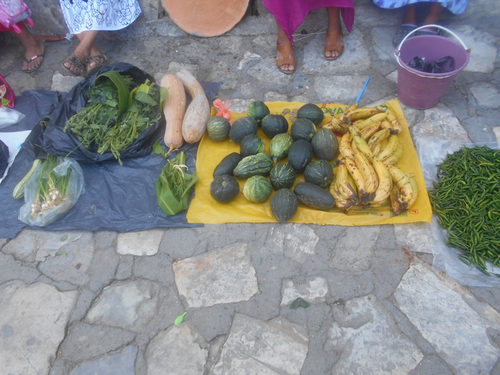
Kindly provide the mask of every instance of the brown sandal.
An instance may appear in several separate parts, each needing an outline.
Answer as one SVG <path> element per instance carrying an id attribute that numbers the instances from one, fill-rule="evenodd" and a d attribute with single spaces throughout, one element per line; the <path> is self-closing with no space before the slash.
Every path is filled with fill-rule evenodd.
<path id="1" fill-rule="evenodd" d="M 277 54 L 276 59 L 276 63 L 278 68 L 282 73 L 287 74 L 291 74 L 295 72 L 296 68 L 295 62 L 295 58 L 290 56 L 293 56 L 293 47 L 291 43 L 285 45 L 281 45 L 283 46 L 277 45 L 277 51 L 284 57 L 279 59 Z M 286 71 L 282 69 L 282 66 L 287 64 L 291 65 L 295 68 L 291 71 Z"/>
<path id="2" fill-rule="evenodd" d="M 103 54 L 98 54 L 100 55 L 96 55 L 90 56 L 86 59 L 85 64 L 87 72 L 87 75 L 92 75 L 96 73 L 100 68 L 107 64 L 108 60 L 106 56 Z M 93 63 L 94 64 L 93 66 L 89 66 Z"/>
<path id="3" fill-rule="evenodd" d="M 87 73 L 85 65 L 82 62 L 73 52 L 71 55 L 67 57 L 61 65 L 62 67 L 70 73 L 76 76 L 86 76 Z M 74 66 L 77 70 L 75 71 L 71 70 L 70 68 L 65 66 L 65 63 L 68 63 Z"/>
<path id="4" fill-rule="evenodd" d="M 331 31 L 327 32 L 326 37 L 326 42 L 324 52 L 324 57 L 328 60 L 334 60 L 339 58 L 342 54 L 344 50 L 343 36 L 341 30 L 337 31 Z M 327 57 L 325 53 L 329 51 L 335 51 L 339 53 L 339 55 L 334 57 Z"/>

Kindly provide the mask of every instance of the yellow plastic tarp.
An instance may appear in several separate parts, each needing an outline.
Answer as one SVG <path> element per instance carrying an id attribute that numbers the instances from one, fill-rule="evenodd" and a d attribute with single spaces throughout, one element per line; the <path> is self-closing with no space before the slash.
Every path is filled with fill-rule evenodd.
<path id="1" fill-rule="evenodd" d="M 418 197 L 414 206 L 396 217 L 389 206 L 365 209 L 361 206 L 355 206 L 346 214 L 336 208 L 330 211 L 319 211 L 300 204 L 297 213 L 290 222 L 296 223 L 350 226 L 392 224 L 416 222 L 431 222 L 432 210 L 426 189 L 418 157 L 402 110 L 396 98 L 380 106 L 396 115 L 404 129 L 398 136 L 404 147 L 404 154 L 396 165 L 404 171 L 414 177 L 419 187 Z M 187 215 L 188 223 L 220 224 L 225 223 L 264 223 L 277 222 L 272 214 L 270 207 L 270 200 L 260 204 L 249 202 L 242 193 L 245 180 L 238 180 L 240 185 L 240 192 L 236 199 L 227 204 L 218 203 L 210 196 L 210 185 L 213 180 L 213 172 L 215 168 L 224 157 L 231 153 L 240 151 L 239 145 L 229 140 L 221 142 L 214 142 L 206 134 L 199 144 L 196 166 L 199 179 L 195 187 L 195 196 L 190 205 Z M 272 114 L 283 114 L 291 124 L 289 117 L 305 103 L 299 102 L 266 102 Z M 325 113 L 325 119 L 319 127 L 331 121 L 332 116 L 340 116 L 349 106 L 340 104 L 319 104 Z M 263 139 L 266 144 L 266 152 L 269 153 L 269 141 L 260 128 L 257 135 Z M 246 114 L 232 113 L 231 118 L 236 119 Z M 302 174 L 298 174 L 296 183 L 304 181 Z M 281 164 L 287 161 L 283 158 Z"/>

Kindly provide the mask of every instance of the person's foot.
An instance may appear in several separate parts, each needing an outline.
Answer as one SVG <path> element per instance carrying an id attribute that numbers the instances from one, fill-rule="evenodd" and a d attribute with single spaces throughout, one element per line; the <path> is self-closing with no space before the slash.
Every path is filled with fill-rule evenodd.
<path id="1" fill-rule="evenodd" d="M 102 54 L 95 54 L 97 55 L 92 55 L 87 58 L 85 62 L 87 73 L 88 75 L 92 75 L 98 71 L 102 66 L 106 65 L 108 61 L 106 56 Z"/>
<path id="2" fill-rule="evenodd" d="M 277 49 L 276 62 L 277 66 L 283 73 L 288 74 L 292 74 L 295 70 L 296 65 L 295 64 L 295 60 L 293 52 L 293 45 L 289 42 L 281 46 L 278 40 Z"/>
<path id="3" fill-rule="evenodd" d="M 22 66 L 22 71 L 27 72 L 31 72 L 35 71 L 40 68 L 44 58 L 44 47 L 42 43 L 38 40 L 33 37 L 31 42 L 25 46 L 25 53 L 24 60 Z"/>
<path id="4" fill-rule="evenodd" d="M 74 75 L 79 76 L 84 76 L 88 73 L 85 66 L 81 59 L 73 53 L 69 56 L 68 56 L 62 64 L 63 65 L 61 66 Z"/>
<path id="5" fill-rule="evenodd" d="M 327 31 L 326 37 L 326 41 L 324 51 L 324 55 L 326 59 L 330 60 L 334 60 L 340 57 L 344 50 L 344 46 L 342 32 L 340 29 L 335 31 Z"/>

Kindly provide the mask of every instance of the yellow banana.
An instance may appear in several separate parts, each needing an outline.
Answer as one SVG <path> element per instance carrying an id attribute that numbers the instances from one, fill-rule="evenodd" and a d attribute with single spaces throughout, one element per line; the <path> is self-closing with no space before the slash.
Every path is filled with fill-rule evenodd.
<path id="1" fill-rule="evenodd" d="M 389 113 L 387 115 L 387 119 L 390 123 L 391 125 L 390 129 L 391 133 L 395 135 L 400 133 L 402 131 L 402 127 L 400 123 L 396 117 L 393 114 Z"/>
<path id="2" fill-rule="evenodd" d="M 387 168 L 394 182 L 399 188 L 399 200 L 403 209 L 406 209 L 408 206 L 408 202 L 412 201 L 414 197 L 415 193 L 413 189 L 413 186 L 411 181 L 407 174 L 398 168 L 392 165 L 387 165 Z"/>
<path id="3" fill-rule="evenodd" d="M 366 203 L 372 198 L 372 194 L 377 190 L 378 184 L 378 178 L 376 173 L 372 165 L 360 151 L 356 150 L 354 151 L 355 157 L 355 162 L 363 177 L 364 181 L 365 191 L 367 195 L 364 201 L 362 198 L 362 203 Z"/>
<path id="4" fill-rule="evenodd" d="M 344 157 L 349 157 L 354 158 L 354 154 L 351 146 L 352 140 L 352 135 L 348 131 L 347 133 L 343 135 L 339 143 L 339 151 L 341 156 Z"/>
<path id="5" fill-rule="evenodd" d="M 367 143 L 363 138 L 359 132 L 357 131 L 352 127 L 349 130 L 352 136 L 358 150 L 362 152 L 367 158 L 371 163 L 373 156 L 373 154 Z"/>
<path id="6" fill-rule="evenodd" d="M 388 156 L 390 157 L 383 161 L 383 164 L 388 165 L 392 165 L 396 164 L 399 160 L 399 157 L 397 155 L 393 154 L 394 155 Z"/>
<path id="7" fill-rule="evenodd" d="M 330 184 L 330 192 L 333 196 L 335 200 L 335 203 L 336 207 L 346 212 L 355 204 L 352 200 L 344 198 L 335 187 L 335 183 Z"/>
<path id="8" fill-rule="evenodd" d="M 372 200 L 371 205 L 383 202 L 389 197 L 392 189 L 393 184 L 391 175 L 386 167 L 378 158 L 374 157 L 373 160 L 373 167 L 378 177 L 379 182 L 378 187 Z"/>
<path id="9" fill-rule="evenodd" d="M 387 112 L 383 112 L 374 115 L 368 118 L 362 122 L 355 125 L 359 128 L 361 130 L 370 125 L 376 122 L 383 121 L 387 116 Z"/>
<path id="10" fill-rule="evenodd" d="M 382 140 L 387 138 L 390 136 L 390 132 L 389 129 L 382 129 L 374 134 L 369 140 L 368 143 L 368 147 L 369 145 L 370 149 L 373 149 L 374 146 Z"/>
<path id="11" fill-rule="evenodd" d="M 344 159 L 341 161 L 339 161 L 336 170 L 335 180 L 333 181 L 334 189 L 339 192 L 343 199 L 351 200 L 355 205 L 360 204 L 357 196 L 356 191 L 351 184 L 349 179 L 349 175 L 347 169 Z"/>
<path id="12" fill-rule="evenodd" d="M 345 159 L 345 164 L 349 173 L 352 177 L 356 184 L 358 192 L 358 196 L 362 202 L 366 200 L 367 196 L 365 189 L 365 186 L 364 179 L 354 160 L 347 157 Z"/>
<path id="13" fill-rule="evenodd" d="M 389 198 L 386 199 L 382 201 L 378 202 L 371 201 L 370 203 L 370 207 L 375 208 L 383 206 L 387 204 L 387 203 L 391 203 L 389 201 Z"/>
<path id="14" fill-rule="evenodd" d="M 347 133 L 349 125 L 334 117 L 333 117 L 331 122 L 329 123 L 324 125 L 323 128 L 324 128 L 343 134 Z"/>
<path id="15" fill-rule="evenodd" d="M 408 174 L 407 175 L 410 179 L 412 186 L 414 194 L 413 198 L 409 201 L 408 200 L 407 209 L 408 209 L 412 207 L 415 203 L 417 198 L 419 189 L 416 181 L 413 177 Z"/>
<path id="16" fill-rule="evenodd" d="M 391 191 L 390 196 L 391 207 L 395 215 L 400 215 L 401 211 L 402 211 L 402 207 L 399 200 L 399 190 L 396 184 L 393 184 L 393 187 Z"/>
<path id="17" fill-rule="evenodd" d="M 381 122 L 377 122 L 375 123 L 370 125 L 363 129 L 361 132 L 362 137 L 366 140 L 367 140 L 380 129 Z"/>
<path id="18" fill-rule="evenodd" d="M 395 150 L 393 155 L 398 156 L 396 157 L 401 158 L 402 154 L 403 154 L 404 148 L 402 144 L 403 143 L 399 143 L 397 149 Z"/>
<path id="19" fill-rule="evenodd" d="M 363 108 L 358 108 L 351 111 L 347 114 L 347 117 L 352 121 L 358 120 L 361 119 L 366 119 L 374 115 L 385 112 L 383 110 L 376 108 L 372 108 L 367 107 Z"/>
<path id="20" fill-rule="evenodd" d="M 391 123 L 386 119 L 382 121 L 381 124 L 380 128 L 383 129 L 391 129 Z"/>
<path id="21" fill-rule="evenodd" d="M 386 146 L 378 155 L 379 160 L 384 161 L 392 155 L 393 155 L 398 146 L 399 142 L 398 137 L 395 135 L 391 135 L 388 139 L 387 145 Z"/>
<path id="22" fill-rule="evenodd" d="M 378 156 L 379 153 L 386 147 L 387 143 L 387 139 L 388 138 L 384 139 L 380 142 L 376 144 L 375 145 L 372 150 L 374 156 Z"/>
<path id="23" fill-rule="evenodd" d="M 348 107 L 348 108 L 339 118 L 342 122 L 351 124 L 351 120 L 348 117 L 349 113 L 357 109 L 358 108 L 358 104 L 356 103 Z"/>

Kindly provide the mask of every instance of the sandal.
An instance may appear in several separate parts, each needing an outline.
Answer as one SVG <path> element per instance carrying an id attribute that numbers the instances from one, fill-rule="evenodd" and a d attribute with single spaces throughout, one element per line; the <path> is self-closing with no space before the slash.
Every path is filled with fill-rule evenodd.
<path id="1" fill-rule="evenodd" d="M 278 53 L 280 53 L 283 58 L 279 58 L 277 53 L 276 59 L 276 63 L 278 68 L 282 73 L 287 74 L 291 74 L 295 72 L 296 68 L 295 62 L 295 58 L 290 56 L 293 56 L 293 47 L 291 43 L 285 45 L 281 45 L 283 46 L 277 45 L 277 49 Z M 282 69 L 282 65 L 293 65 L 294 69 L 291 71 L 287 71 Z"/>
<path id="2" fill-rule="evenodd" d="M 90 56 L 86 59 L 85 64 L 87 71 L 87 75 L 92 75 L 96 73 L 100 68 L 107 64 L 108 60 L 105 55 L 101 54 L 98 55 Z M 93 63 L 96 64 L 91 67 L 89 65 Z"/>
<path id="3" fill-rule="evenodd" d="M 62 64 L 61 64 L 63 68 L 72 74 L 76 76 L 85 76 L 87 72 L 85 65 L 82 62 L 73 52 L 71 55 L 66 58 Z M 74 66 L 77 70 L 78 71 L 74 71 L 69 68 L 65 66 L 65 63 L 68 63 Z"/>
<path id="4" fill-rule="evenodd" d="M 399 45 L 406 36 L 411 32 L 417 28 L 417 24 L 401 24 L 396 32 L 392 42 L 395 47 L 398 47 Z"/>
<path id="5" fill-rule="evenodd" d="M 31 69 L 25 69 L 27 70 L 20 69 L 24 72 L 27 73 L 31 73 L 39 69 L 41 65 L 43 62 L 44 57 L 44 53 L 43 53 L 39 55 L 33 55 L 29 60 L 24 57 L 25 62 L 28 63 L 28 64 L 37 59 L 40 58 L 42 59 L 39 64 L 34 67 Z"/>
<path id="6" fill-rule="evenodd" d="M 330 60 L 335 60 L 339 58 L 342 54 L 344 50 L 344 47 L 342 29 L 337 31 L 328 31 L 326 34 L 326 41 L 324 51 L 324 55 L 325 59 Z M 329 51 L 334 51 L 338 52 L 338 56 L 328 57 L 325 53 Z"/>

